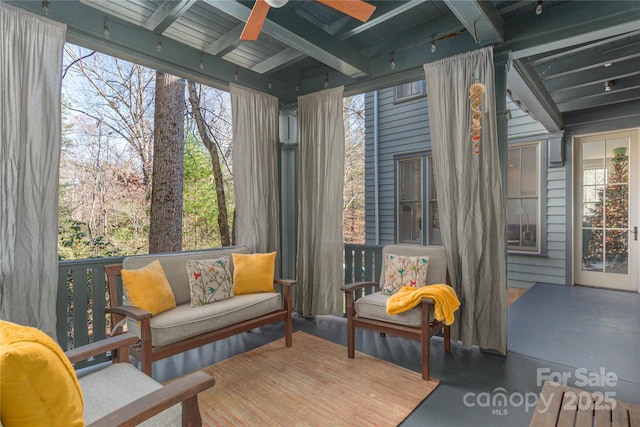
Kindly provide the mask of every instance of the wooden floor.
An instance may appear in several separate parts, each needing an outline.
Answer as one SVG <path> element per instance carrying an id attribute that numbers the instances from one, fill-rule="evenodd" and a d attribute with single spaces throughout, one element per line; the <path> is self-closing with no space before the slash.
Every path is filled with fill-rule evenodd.
<path id="1" fill-rule="evenodd" d="M 512 287 L 508 287 L 507 290 L 508 290 L 507 297 L 508 304 L 509 306 L 513 303 L 524 294 L 527 290 L 527 288 Z"/>
<path id="2" fill-rule="evenodd" d="M 400 425 L 405 426 L 529 426 L 544 381 L 550 376 L 568 376 L 566 384 L 588 390 L 613 393 L 615 399 L 640 405 L 640 294 L 636 294 L 571 286 L 536 284 L 516 300 L 508 309 L 508 355 L 503 357 L 483 352 L 476 348 L 465 350 L 455 343 L 450 354 L 443 353 L 443 339 L 435 336 L 431 342 L 431 375 L 440 380 L 440 386 Z M 157 363 L 157 380 L 164 381 L 282 337 L 282 325 L 274 324 L 218 342 Z M 357 331 L 355 349 L 420 372 L 420 351 L 418 342 L 367 331 Z M 310 318 L 293 316 L 294 330 L 301 330 L 346 346 L 346 319 L 322 315 Z M 616 375 L 615 385 L 579 387 L 587 375 Z"/>
<path id="3" fill-rule="evenodd" d="M 598 392 L 592 393 L 579 389 L 546 381 L 540 394 L 538 402 L 531 421 L 531 427 L 549 427 L 564 426 L 587 427 L 640 427 L 640 406 L 620 401 Z"/>

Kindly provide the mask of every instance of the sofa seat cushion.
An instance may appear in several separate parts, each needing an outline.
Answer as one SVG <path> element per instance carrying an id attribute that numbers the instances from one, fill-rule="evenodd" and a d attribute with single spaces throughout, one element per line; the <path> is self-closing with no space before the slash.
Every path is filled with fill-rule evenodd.
<path id="1" fill-rule="evenodd" d="M 355 309 L 356 313 L 359 318 L 365 318 L 394 323 L 406 326 L 419 327 L 421 324 L 422 309 L 420 305 L 403 313 L 391 315 L 386 312 L 386 302 L 390 296 L 381 294 L 383 292 L 376 292 L 359 298 L 355 302 Z M 433 315 L 431 311 L 429 321 L 433 321 Z"/>
<path id="2" fill-rule="evenodd" d="M 283 309 L 281 293 L 273 293 L 261 293 L 242 295 L 201 306 L 192 308 L 189 303 L 179 305 L 173 309 L 153 317 L 150 322 L 153 347 L 174 343 L 195 336 L 267 314 L 279 310 Z M 140 328 L 137 322 L 129 320 L 127 324 L 129 332 L 140 336 Z"/>
<path id="3" fill-rule="evenodd" d="M 160 384 L 128 363 L 116 363 L 78 379 L 85 397 L 84 416 L 85 423 L 89 424 L 142 397 L 162 387 Z M 182 414 L 181 405 L 177 404 L 138 425 L 147 427 L 164 426 L 182 426 L 181 418 Z M 128 387 L 121 387 L 126 383 Z"/>

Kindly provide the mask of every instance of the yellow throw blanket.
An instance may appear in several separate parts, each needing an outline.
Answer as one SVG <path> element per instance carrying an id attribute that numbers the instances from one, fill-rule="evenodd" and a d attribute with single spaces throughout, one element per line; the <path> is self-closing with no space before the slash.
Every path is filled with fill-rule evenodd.
<path id="1" fill-rule="evenodd" d="M 420 302 L 422 298 L 431 298 L 435 301 L 434 312 L 434 318 L 439 321 L 444 321 L 445 325 L 450 325 L 455 321 L 454 313 L 460 305 L 459 300 L 454 290 L 451 286 L 444 284 L 436 284 L 416 288 L 408 286 L 404 286 L 396 293 L 390 296 L 387 302 L 386 310 L 388 314 L 398 314 L 409 310 L 417 306 Z"/>

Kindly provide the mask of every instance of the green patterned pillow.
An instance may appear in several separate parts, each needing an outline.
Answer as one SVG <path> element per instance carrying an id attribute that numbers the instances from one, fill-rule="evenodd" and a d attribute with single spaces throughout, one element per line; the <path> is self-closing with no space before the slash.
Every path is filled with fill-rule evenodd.
<path id="1" fill-rule="evenodd" d="M 429 257 L 425 256 L 406 256 L 389 254 L 385 260 L 384 271 L 384 284 L 382 290 L 383 295 L 391 295 L 396 293 L 402 286 L 421 287 L 426 285 L 426 280 L 429 261 Z"/>
<path id="2" fill-rule="evenodd" d="M 191 295 L 191 307 L 196 307 L 217 301 L 233 297 L 231 275 L 229 267 L 229 256 L 217 259 L 205 260 L 189 260 L 187 263 Z"/>

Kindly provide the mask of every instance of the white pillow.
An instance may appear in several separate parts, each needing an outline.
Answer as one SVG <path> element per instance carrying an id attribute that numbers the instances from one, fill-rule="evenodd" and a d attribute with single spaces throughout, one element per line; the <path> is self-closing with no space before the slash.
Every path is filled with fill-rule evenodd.
<path id="1" fill-rule="evenodd" d="M 426 280 L 429 263 L 429 256 L 408 256 L 389 254 L 384 261 L 384 284 L 381 291 L 385 295 L 390 295 L 394 294 L 404 286 L 421 287 L 426 285 Z"/>

